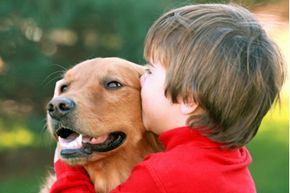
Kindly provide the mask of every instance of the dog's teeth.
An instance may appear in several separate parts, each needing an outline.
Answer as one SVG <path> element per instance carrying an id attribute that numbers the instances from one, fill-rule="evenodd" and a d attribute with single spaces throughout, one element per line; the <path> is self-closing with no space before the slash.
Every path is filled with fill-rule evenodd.
<path id="1" fill-rule="evenodd" d="M 74 141 L 75 145 L 74 143 L 75 147 L 76 148 L 81 148 L 82 144 L 82 135 L 77 136 L 79 137 Z"/>
<path id="2" fill-rule="evenodd" d="M 85 143 L 90 143 L 91 139 L 91 137 L 87 136 L 82 136 L 82 142 Z"/>
<path id="3" fill-rule="evenodd" d="M 77 141 L 78 144 L 82 144 L 83 135 L 79 135 L 79 136 L 76 141 Z"/>

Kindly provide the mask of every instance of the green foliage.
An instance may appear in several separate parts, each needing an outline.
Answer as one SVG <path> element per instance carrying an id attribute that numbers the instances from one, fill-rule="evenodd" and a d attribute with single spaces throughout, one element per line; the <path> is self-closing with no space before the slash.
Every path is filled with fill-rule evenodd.
<path id="1" fill-rule="evenodd" d="M 250 167 L 251 171 L 257 187 L 257 192 L 270 193 L 274 193 L 278 192 L 284 193 L 289 192 L 289 174 L 288 176 L 289 168 L 289 129 L 288 131 L 289 125 L 288 119 L 289 117 L 289 108 L 288 110 L 289 102 L 289 97 L 284 95 L 281 103 L 281 107 L 276 106 L 268 113 L 263 122 L 256 137 L 254 139 L 248 146 L 249 150 L 251 153 L 253 161 Z"/>
<path id="2" fill-rule="evenodd" d="M 4 63 L 5 69 L 0 72 L 0 100 L 11 99 L 21 103 L 28 103 L 33 106 L 34 110 L 38 112 L 43 111 L 44 101 L 51 93 L 53 87 L 54 81 L 48 82 L 47 77 L 54 72 L 60 71 L 59 75 L 67 68 L 82 60 L 94 57 L 118 56 L 131 60 L 142 63 L 142 57 L 143 41 L 146 34 L 147 30 L 155 18 L 161 14 L 162 9 L 162 5 L 165 1 L 156 2 L 152 0 L 144 2 L 136 3 L 132 0 L 120 1 L 109 0 L 103 1 L 88 0 L 64 1 L 49 0 L 37 1 L 20 1 L 16 0 L 8 1 L 0 1 L 0 56 Z"/>
<path id="3" fill-rule="evenodd" d="M 137 63 L 144 63 L 143 59 L 143 42 L 148 29 L 155 19 L 159 17 L 162 13 L 170 8 L 195 2 L 207 2 L 204 0 L 190 1 L 156 0 L 139 1 L 127 0 L 120 1 L 114 0 L 64 0 L 60 1 L 54 0 L 43 0 L 39 1 L 35 0 L 0 0 L 0 98 L 0 102 L 7 99 L 11 99 L 19 103 L 32 105 L 34 111 L 40 113 L 44 111 L 44 106 L 52 92 L 53 87 L 55 80 L 62 74 L 64 70 L 82 60 L 95 57 L 117 56 L 131 60 Z M 217 0 L 211 2 L 227 2 L 229 1 Z"/>

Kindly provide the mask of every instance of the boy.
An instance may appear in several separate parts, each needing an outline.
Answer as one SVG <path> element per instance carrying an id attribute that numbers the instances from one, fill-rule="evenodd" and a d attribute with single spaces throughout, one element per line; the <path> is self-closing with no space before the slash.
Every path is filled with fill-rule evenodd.
<path id="1" fill-rule="evenodd" d="M 127 181 L 111 192 L 116 193 L 121 192 L 132 193 L 171 193 L 187 193 L 191 192 L 210 193 L 256 193 L 254 182 L 247 168 L 251 161 L 251 156 L 244 146 L 254 137 L 264 116 L 279 95 L 280 90 L 284 80 L 284 65 L 279 52 L 251 13 L 244 8 L 234 5 L 209 4 L 187 6 L 173 10 L 160 17 L 150 29 L 146 37 L 144 54 L 146 59 L 150 64 L 148 69 L 141 79 L 142 91 L 143 121 L 146 128 L 158 134 L 161 142 L 165 145 L 165 152 L 152 154 L 135 167 Z M 55 167 L 58 179 L 52 189 L 51 193 L 62 192 L 94 192 L 85 171 L 81 168 L 68 166 L 57 160 Z"/>

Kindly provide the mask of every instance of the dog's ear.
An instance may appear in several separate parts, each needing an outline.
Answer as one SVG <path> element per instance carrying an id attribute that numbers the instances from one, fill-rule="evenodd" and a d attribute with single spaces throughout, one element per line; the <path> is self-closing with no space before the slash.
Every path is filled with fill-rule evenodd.
<path id="1" fill-rule="evenodd" d="M 145 67 L 144 66 L 135 64 L 134 67 L 135 69 L 138 73 L 140 77 L 145 73 Z"/>

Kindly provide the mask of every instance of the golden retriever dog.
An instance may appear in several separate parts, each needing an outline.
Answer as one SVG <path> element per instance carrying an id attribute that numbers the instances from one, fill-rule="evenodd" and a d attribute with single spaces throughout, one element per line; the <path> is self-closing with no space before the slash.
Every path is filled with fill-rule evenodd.
<path id="1" fill-rule="evenodd" d="M 48 103 L 47 110 L 47 123 L 49 130 L 58 140 L 60 156 L 67 163 L 73 165 L 82 165 L 87 171 L 94 185 L 96 192 L 101 193 L 107 193 L 126 180 L 134 166 L 139 162 L 143 160 L 146 155 L 161 150 L 161 146 L 154 134 L 145 130 L 142 121 L 140 90 L 141 89 L 139 79 L 144 71 L 143 67 L 119 58 L 95 58 L 78 64 L 66 72 L 63 79 L 57 82 L 52 100 Z M 48 191 L 43 189 L 43 192 Z"/>

